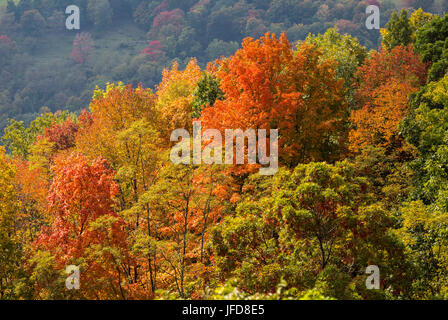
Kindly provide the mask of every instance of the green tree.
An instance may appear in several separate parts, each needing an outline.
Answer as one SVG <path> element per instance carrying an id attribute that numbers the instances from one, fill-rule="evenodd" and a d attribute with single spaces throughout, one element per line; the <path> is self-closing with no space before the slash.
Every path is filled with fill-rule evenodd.
<path id="1" fill-rule="evenodd" d="M 22 157 L 23 159 L 27 159 L 30 153 L 30 149 L 36 140 L 37 136 L 43 134 L 46 128 L 48 128 L 55 123 L 63 123 L 68 117 L 75 118 L 75 116 L 67 111 L 51 113 L 43 114 L 32 121 L 28 127 L 26 127 L 23 121 L 18 121 L 11 119 L 8 127 L 4 129 L 4 134 L 1 139 L 8 151 L 17 157 Z"/>
<path id="2" fill-rule="evenodd" d="M 87 9 L 89 18 L 95 26 L 95 28 L 101 29 L 106 27 L 111 24 L 112 21 L 113 11 L 108 0 L 89 0 L 88 2 Z"/>
<path id="3" fill-rule="evenodd" d="M 203 75 L 201 79 L 198 83 L 197 87 L 193 93 L 194 98 L 192 104 L 192 110 L 193 108 L 192 117 L 195 118 L 199 118 L 203 109 L 208 106 L 213 106 L 216 100 L 224 100 L 224 94 L 219 87 L 219 82 L 216 78 L 211 75 L 207 73 L 203 73 Z"/>
<path id="4" fill-rule="evenodd" d="M 410 21 L 407 10 L 403 9 L 399 14 L 395 11 L 393 12 L 389 22 L 386 25 L 386 29 L 382 32 L 383 38 L 383 43 L 389 51 L 390 50 L 397 46 L 407 46 L 413 42 L 413 34 L 415 30 Z"/>
<path id="5" fill-rule="evenodd" d="M 361 45 L 357 39 L 347 34 L 339 34 L 337 27 L 333 28 L 329 29 L 323 34 L 313 35 L 308 36 L 305 41 L 313 44 L 319 48 L 323 53 L 321 59 L 328 60 L 336 60 L 337 64 L 336 69 L 338 78 L 344 79 L 344 84 L 346 92 L 346 97 L 352 108 L 354 104 L 354 84 L 356 80 L 354 76 L 359 66 L 361 66 L 367 56 L 367 51 L 365 47 Z"/>
<path id="6" fill-rule="evenodd" d="M 404 121 L 401 125 L 401 130 L 407 140 L 416 147 L 419 153 L 419 157 L 412 162 L 412 167 L 416 172 L 413 181 L 414 187 L 412 193 L 414 199 L 419 199 L 423 200 L 425 204 L 431 204 L 439 201 L 444 211 L 448 211 L 448 203 L 445 199 L 445 194 L 448 190 L 448 133 L 448 74 L 439 81 L 429 83 L 421 93 L 419 98 L 420 102 L 417 107 Z"/>
<path id="7" fill-rule="evenodd" d="M 239 288 L 251 294 L 258 292 L 273 292 L 282 278 L 288 283 L 288 288 L 294 287 L 301 292 L 318 286 L 327 295 L 338 298 L 372 298 L 381 293 L 366 292 L 363 275 L 367 265 L 375 264 L 390 277 L 383 282 L 384 288 L 393 287 L 397 290 L 403 290 L 407 282 L 401 283 L 398 275 L 404 263 L 402 248 L 391 231 L 393 224 L 393 218 L 382 206 L 376 203 L 366 178 L 357 175 L 354 166 L 345 161 L 334 165 L 323 163 L 312 163 L 305 165 L 299 165 L 291 172 L 282 169 L 275 177 L 268 179 L 262 178 L 258 175 L 251 176 L 243 188 L 242 200 L 238 203 L 235 215 L 228 217 L 213 230 L 212 244 L 219 278 L 224 279 L 231 277 L 238 279 Z"/>
<path id="8" fill-rule="evenodd" d="M 444 77 L 444 76 L 448 70 L 448 14 L 446 14 L 442 17 L 436 15 L 430 22 L 425 24 L 422 28 L 417 31 L 415 45 L 416 49 L 421 55 L 424 62 L 429 62 L 432 64 L 428 76 L 428 82 L 432 81 L 436 81 Z"/>

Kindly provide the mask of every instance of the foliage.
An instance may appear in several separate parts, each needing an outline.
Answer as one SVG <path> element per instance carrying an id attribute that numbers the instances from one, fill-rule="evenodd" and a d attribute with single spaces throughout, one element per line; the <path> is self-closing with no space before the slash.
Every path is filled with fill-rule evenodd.
<path id="1" fill-rule="evenodd" d="M 351 120 L 354 126 L 350 133 L 350 147 L 352 151 L 357 152 L 367 145 L 391 148 L 400 140 L 398 125 L 408 113 L 408 99 L 411 94 L 416 92 L 425 81 L 426 75 L 426 66 L 420 62 L 419 56 L 415 54 L 412 46 L 406 47 L 398 46 L 389 51 L 382 49 L 379 53 L 375 52 L 369 57 L 364 65 L 359 68 L 358 74 L 361 80 L 361 84 L 356 92 L 361 108 L 351 112 Z"/>
<path id="2" fill-rule="evenodd" d="M 224 99 L 224 94 L 220 89 L 218 80 L 208 73 L 204 73 L 200 81 L 198 82 L 197 87 L 193 93 L 194 99 L 192 102 L 192 107 L 193 111 L 192 116 L 194 118 L 199 118 L 203 109 L 209 106 L 213 106 L 216 101 Z"/>
<path id="3" fill-rule="evenodd" d="M 442 201 L 438 204 L 447 209 L 445 202 L 446 178 L 445 168 L 446 166 L 446 135 L 445 130 L 447 113 L 448 81 L 448 76 L 446 76 L 438 82 L 432 82 L 427 86 L 426 91 L 423 95 L 424 100 L 413 112 L 402 125 L 406 137 L 418 150 L 421 156 L 413 162 L 414 171 L 416 169 L 414 194 L 418 199 L 422 199 L 427 204 Z M 433 108 L 433 105 L 439 105 L 442 107 Z"/>
<path id="4" fill-rule="evenodd" d="M 346 92 L 345 95 L 348 103 L 353 107 L 354 101 L 354 95 L 355 73 L 362 64 L 367 56 L 367 50 L 359 43 L 357 39 L 347 34 L 339 35 L 337 27 L 327 30 L 324 34 L 320 34 L 316 36 L 309 35 L 305 41 L 313 44 L 317 47 L 322 50 L 323 54 L 322 59 L 329 60 L 335 59 L 337 63 L 336 69 L 338 78 L 344 79 L 344 84 Z"/>
<path id="5" fill-rule="evenodd" d="M 74 116 L 65 111 L 63 112 L 42 114 L 41 116 L 32 121 L 28 127 L 25 127 L 23 121 L 16 121 L 12 119 L 10 120 L 10 124 L 5 130 L 2 140 L 9 151 L 15 156 L 27 159 L 31 147 L 36 140 L 37 136 L 44 134 L 46 129 L 53 125 L 66 121 L 67 117 Z"/>
<path id="6" fill-rule="evenodd" d="M 359 283 L 359 276 L 365 271 L 359 267 L 370 263 L 380 265 L 382 270 L 401 263 L 398 257 L 402 255 L 401 248 L 393 235 L 386 231 L 393 223 L 392 217 L 379 205 L 374 203 L 374 196 L 370 194 L 366 179 L 355 175 L 353 165 L 343 162 L 333 166 L 323 163 L 313 163 L 297 166 L 293 172 L 283 171 L 270 181 L 265 181 L 255 175 L 250 179 L 245 187 L 244 198 L 238 204 L 235 215 L 225 219 L 222 224 L 213 229 L 212 245 L 216 258 L 218 276 L 223 279 L 235 277 L 241 290 L 253 294 L 257 292 L 270 294 L 282 278 L 288 283 L 287 289 L 297 288 L 298 292 L 310 290 L 316 286 L 320 286 L 324 294 L 340 299 L 355 298 L 368 295 Z M 400 290 L 400 277 L 389 268 L 390 278 L 382 285 Z M 340 281 L 333 281 L 324 277 L 337 277 Z M 358 287 L 356 294 L 353 287 Z"/>
<path id="7" fill-rule="evenodd" d="M 162 69 L 177 61 L 182 69 L 191 57 L 196 57 L 201 68 L 210 61 L 234 54 L 245 37 L 259 38 L 268 31 L 276 34 L 287 33 L 291 43 L 305 39 L 308 34 L 324 33 L 329 27 L 338 26 L 341 33 L 347 33 L 358 38 L 360 43 L 369 48 L 376 48 L 378 44 L 378 33 L 365 29 L 365 7 L 373 1 L 283 0 L 259 0 L 253 1 L 233 0 L 227 4 L 221 0 L 190 0 L 186 1 L 158 0 L 79 0 L 74 3 L 67 0 L 24 0 L 4 1 L 6 9 L 0 15 L 0 36 L 7 35 L 18 47 L 4 56 L 0 45 L 0 85 L 0 130 L 7 126 L 8 118 L 28 123 L 41 113 L 40 109 L 45 106 L 53 112 L 65 108 L 71 111 L 79 111 L 86 107 L 96 85 L 104 86 L 107 82 L 123 81 L 137 87 L 140 82 L 146 87 L 153 87 L 160 82 Z M 75 64 L 66 63 L 73 44 L 72 33 L 65 30 L 66 7 L 75 4 L 80 8 L 82 33 L 91 33 L 95 40 L 95 50 L 86 68 L 79 68 L 78 64 L 86 64 L 86 56 L 78 50 L 73 51 Z M 426 11 L 443 12 L 443 3 L 437 5 L 432 0 L 407 4 L 407 8 L 422 8 Z M 381 6 L 381 21 L 386 22 L 396 7 L 393 1 L 382 1 Z M 158 40 L 162 47 L 147 48 L 156 55 L 140 55 L 143 49 L 142 42 L 147 44 Z M 2 60 L 8 60 L 8 68 L 2 67 Z"/>
<path id="8" fill-rule="evenodd" d="M 112 23 L 112 19 L 113 13 L 112 8 L 108 0 L 88 0 L 87 10 L 90 19 L 93 23 L 95 27 L 100 29 L 108 26 Z"/>
<path id="9" fill-rule="evenodd" d="M 397 46 L 406 46 L 410 45 L 413 41 L 413 33 L 415 32 L 408 16 L 408 12 L 404 9 L 398 14 L 397 12 L 393 12 L 390 21 L 386 25 L 386 29 L 383 29 L 382 33 L 383 37 L 383 44 L 388 50 L 392 49 Z"/>
<path id="10" fill-rule="evenodd" d="M 57 160 L 54 170 L 55 176 L 48 195 L 48 210 L 56 216 L 53 222 L 48 228 L 43 228 L 34 245 L 38 249 L 50 252 L 54 258 L 58 268 L 64 269 L 66 265 L 82 263 L 82 271 L 88 271 L 83 278 L 85 284 L 79 294 L 87 298 L 97 297 L 101 291 L 103 298 L 127 298 L 121 284 L 121 277 L 126 277 L 127 269 L 122 267 L 129 262 L 125 248 L 124 222 L 113 210 L 115 203 L 115 197 L 118 193 L 118 186 L 113 180 L 113 172 L 109 169 L 106 161 L 102 159 L 97 159 L 90 164 L 87 159 L 80 155 L 73 154 L 66 159 Z M 105 278 L 106 273 L 110 276 Z"/>
<path id="11" fill-rule="evenodd" d="M 206 127 L 220 130 L 229 129 L 267 128 L 278 129 L 281 133 L 279 149 L 283 164 L 293 165 L 299 162 L 333 158 L 331 152 L 338 147 L 336 132 L 345 114 L 346 106 L 343 96 L 343 81 L 337 80 L 332 61 L 320 61 L 321 54 L 315 47 L 304 43 L 295 52 L 291 49 L 291 45 L 284 34 L 279 38 L 268 33 L 259 40 L 246 39 L 241 49 L 233 56 L 218 63 L 216 75 L 220 82 L 220 87 L 226 99 L 216 101 L 213 107 L 204 109 L 200 119 Z"/>
<path id="12" fill-rule="evenodd" d="M 202 76 L 201 70 L 195 59 L 191 59 L 183 71 L 179 70 L 179 65 L 175 62 L 171 69 L 164 69 L 162 82 L 157 87 L 157 92 L 158 100 L 156 106 L 157 110 L 161 116 L 160 118 L 162 131 L 164 137 L 169 138 L 172 131 L 179 128 L 184 128 L 188 130 L 192 128 L 191 115 L 193 111 L 192 106 L 194 97 L 193 94 L 196 87 Z"/>
<path id="13" fill-rule="evenodd" d="M 14 181 L 16 173 L 16 169 L 6 158 L 4 149 L 0 147 L 0 237 L 0 299 L 15 299 L 14 287 L 14 283 L 19 277 L 21 270 L 22 247 L 15 231 L 16 227 L 15 222 L 18 211 L 17 203 L 15 195 Z"/>
<path id="14" fill-rule="evenodd" d="M 81 64 L 85 64 L 90 56 L 92 55 L 94 47 L 93 48 L 94 44 L 90 34 L 86 33 L 81 33 L 77 34 L 73 43 L 72 56 L 73 60 L 78 63 Z"/>
<path id="15" fill-rule="evenodd" d="M 411 16 L 394 14 L 383 33 L 384 46 L 368 53 L 364 45 L 372 47 L 378 33 L 359 29 L 365 22 L 365 4 L 380 4 L 376 1 L 270 1 L 166 0 L 80 1 L 80 7 L 89 17 L 82 27 L 94 34 L 98 52 L 78 52 L 78 64 L 67 59 L 72 40 L 59 33 L 65 58 L 40 60 L 49 44 L 68 0 L 24 1 L 9 4 L 0 18 L 0 126 L 6 125 L 7 116 L 22 115 L 8 123 L 0 146 L 0 299 L 144 299 L 264 299 L 273 300 L 392 299 L 446 299 L 448 295 L 447 261 L 448 165 L 448 77 L 444 71 L 447 18 L 417 10 Z M 279 129 L 280 165 L 274 176 L 254 174 L 259 165 L 174 164 L 169 160 L 174 142 L 170 137 L 173 129 L 185 129 L 192 136 L 193 121 L 201 121 L 204 129 Z M 81 268 L 81 289 L 66 290 L 66 268 L 70 264 Z M 366 267 L 374 265 L 380 268 L 380 289 L 367 289 Z M 392 2 L 383 1 L 381 13 L 384 22 L 396 8 Z M 108 34 L 111 16 L 119 22 L 124 33 Z M 89 108 L 78 113 L 54 111 L 64 107 L 76 112 L 90 101 Z M 196 145 L 183 141 L 185 149 L 199 151 Z M 129 39 L 122 36 L 127 29 L 133 32 Z M 423 2 L 407 1 L 409 7 Z M 207 59 L 217 59 L 205 68 Z"/>
<path id="16" fill-rule="evenodd" d="M 428 81 L 436 81 L 440 79 L 445 75 L 448 68 L 448 14 L 446 14 L 442 17 L 436 16 L 429 22 L 425 24 L 422 28 L 417 31 L 416 42 L 416 49 L 421 55 L 424 62 L 431 62 L 431 68 L 429 72 Z"/>

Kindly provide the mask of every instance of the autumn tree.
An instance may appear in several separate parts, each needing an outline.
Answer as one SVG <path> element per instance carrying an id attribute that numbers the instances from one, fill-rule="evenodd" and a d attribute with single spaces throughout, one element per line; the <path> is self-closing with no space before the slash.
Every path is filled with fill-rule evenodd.
<path id="1" fill-rule="evenodd" d="M 115 213 L 116 199 L 118 192 L 118 186 L 114 181 L 114 174 L 105 160 L 100 158 L 90 163 L 86 158 L 78 154 L 74 154 L 69 157 L 57 160 L 54 170 L 54 178 L 48 196 L 48 209 L 55 217 L 54 221 L 48 228 L 44 228 L 35 244 L 36 249 L 49 252 L 56 259 L 58 269 L 64 269 L 68 265 L 74 264 L 79 266 L 83 275 L 83 283 L 80 295 L 88 298 L 115 298 L 124 299 L 128 297 L 123 283 L 132 283 L 132 276 L 128 267 L 131 263 L 126 248 L 126 240 L 124 230 L 125 222 Z"/>
<path id="2" fill-rule="evenodd" d="M 94 50 L 94 43 L 89 33 L 80 33 L 76 35 L 76 36 L 73 43 L 73 47 L 71 55 L 73 59 L 76 63 L 83 64 L 85 64 L 90 56 L 91 56 Z"/>
<path id="3" fill-rule="evenodd" d="M 143 119 L 153 124 L 157 118 L 154 110 L 155 100 L 155 96 L 150 89 L 146 89 L 141 86 L 134 88 L 130 85 L 126 86 L 121 83 L 116 84 L 108 84 L 106 90 L 96 89 L 90 107 L 90 114 L 85 112 L 82 116 L 86 120 L 84 125 L 80 128 L 76 141 L 76 144 L 79 150 L 93 159 L 99 154 L 103 155 L 112 165 L 115 168 L 118 164 L 121 156 L 117 151 L 118 149 L 116 145 L 119 133 L 127 129 L 130 124 Z"/>
<path id="4" fill-rule="evenodd" d="M 18 213 L 18 204 L 15 191 L 14 182 L 16 175 L 16 170 L 10 161 L 6 157 L 4 148 L 0 147 L 0 267 L 0 299 L 14 299 L 15 295 L 14 290 L 14 285 L 20 275 L 22 262 L 22 245 L 20 239 L 16 233 L 16 220 Z"/>
<path id="5" fill-rule="evenodd" d="M 374 145 L 386 147 L 400 146 L 400 141 L 398 125 L 409 112 L 408 103 L 409 96 L 418 90 L 421 85 L 426 81 L 426 65 L 420 62 L 420 58 L 414 51 L 412 46 L 406 47 L 397 46 L 389 52 L 383 48 L 378 52 L 373 52 L 364 65 L 360 67 L 358 72 L 361 82 L 355 94 L 361 108 L 352 112 L 350 117 L 353 127 L 349 135 L 351 151 L 357 152 L 367 145 Z"/>
<path id="6" fill-rule="evenodd" d="M 110 84 L 104 91 L 99 89 L 95 91 L 94 97 L 90 106 L 91 112 L 86 111 L 79 117 L 80 127 L 76 141 L 77 149 L 93 160 L 99 153 L 107 159 L 116 172 L 115 178 L 120 187 L 119 202 L 120 211 L 127 211 L 124 216 L 129 228 L 129 239 L 130 247 L 135 247 L 139 237 L 152 232 L 154 226 L 152 221 L 148 219 L 149 206 L 139 206 L 139 199 L 155 182 L 165 157 L 160 132 L 159 117 L 155 106 L 156 102 L 156 97 L 151 90 L 141 87 L 135 88 L 121 84 L 116 85 Z M 146 243 L 143 250 L 147 253 L 138 257 L 134 272 L 135 282 L 140 283 L 146 296 L 155 293 L 155 278 L 153 251 L 150 243 Z"/>
<path id="7" fill-rule="evenodd" d="M 337 155 L 331 153 L 338 148 L 338 131 L 347 106 L 343 96 L 343 81 L 336 79 L 332 61 L 320 61 L 321 53 L 314 46 L 304 43 L 295 52 L 284 34 L 279 38 L 268 33 L 259 40 L 245 39 L 241 50 L 237 51 L 235 55 L 219 62 L 216 74 L 220 82 L 220 87 L 225 96 L 224 100 L 215 102 L 214 106 L 203 110 L 201 120 L 206 128 L 213 128 L 223 131 L 227 129 L 278 129 L 280 135 L 279 146 L 282 163 L 290 165 L 313 160 L 333 158 Z"/>
<path id="8" fill-rule="evenodd" d="M 4 134 L 1 139 L 7 149 L 15 156 L 27 159 L 30 153 L 30 149 L 36 141 L 37 137 L 44 134 L 46 129 L 56 124 L 66 121 L 69 117 L 73 119 L 74 115 L 64 110 L 63 112 L 47 113 L 41 115 L 35 119 L 27 127 L 22 121 L 18 121 L 11 119 L 8 127 L 4 129 Z"/>
<path id="9" fill-rule="evenodd" d="M 191 131 L 192 127 L 192 121 L 191 117 L 193 110 L 192 104 L 194 99 L 194 92 L 198 83 L 201 79 L 202 75 L 201 70 L 195 59 L 191 59 L 184 70 L 179 70 L 179 65 L 175 62 L 171 69 L 165 69 L 163 72 L 163 78 L 161 82 L 157 87 L 157 101 L 156 108 L 160 116 L 160 125 L 162 137 L 168 141 L 172 131 L 176 129 L 186 129 Z"/>
<path id="10" fill-rule="evenodd" d="M 150 42 L 146 48 L 142 50 L 142 54 L 148 55 L 151 59 L 155 61 L 162 61 L 165 55 L 164 54 L 163 47 L 160 41 L 155 40 Z"/>
<path id="11" fill-rule="evenodd" d="M 199 271 L 204 277 L 207 273 L 204 244 L 208 227 L 222 217 L 224 204 L 220 203 L 230 194 L 225 190 L 224 177 L 219 172 L 223 170 L 213 166 L 200 167 L 192 165 L 175 165 L 169 164 L 163 169 L 157 182 L 142 196 L 141 205 L 149 205 L 150 209 L 149 219 L 153 220 L 157 228 L 148 236 L 147 241 L 152 241 L 156 247 L 158 263 L 158 281 L 160 287 L 170 290 L 175 290 L 180 298 L 184 298 L 192 295 L 205 280 L 195 277 Z M 160 194 L 165 194 L 161 199 Z"/>
<path id="12" fill-rule="evenodd" d="M 17 229 L 16 227 L 17 236 L 20 237 L 22 245 L 26 247 L 32 243 L 37 237 L 41 227 L 52 222 L 54 217 L 46 211 L 47 199 L 50 183 L 50 178 L 45 170 L 40 167 L 34 167 L 28 162 L 21 159 L 15 159 L 14 162 L 17 174 L 14 183 L 16 195 L 19 205 L 20 210 L 16 217 Z"/>
<path id="13" fill-rule="evenodd" d="M 54 143 L 56 150 L 66 150 L 75 147 L 75 137 L 78 130 L 78 124 L 69 118 L 62 123 L 55 123 L 50 127 L 45 129 L 44 137 L 48 139 L 50 142 Z"/>

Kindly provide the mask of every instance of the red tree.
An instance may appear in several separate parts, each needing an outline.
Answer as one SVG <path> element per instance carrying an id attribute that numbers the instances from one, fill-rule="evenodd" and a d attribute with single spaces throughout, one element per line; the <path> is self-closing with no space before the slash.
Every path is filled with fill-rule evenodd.
<path id="1" fill-rule="evenodd" d="M 161 42 L 159 41 L 151 41 L 148 46 L 144 49 L 143 48 L 142 54 L 148 55 L 149 56 L 154 60 L 158 60 L 164 56 L 163 48 Z"/>
<path id="2" fill-rule="evenodd" d="M 94 43 L 89 33 L 81 33 L 76 35 L 73 45 L 73 47 L 71 55 L 74 61 L 81 64 L 86 64 L 87 60 L 94 50 Z"/>
<path id="3" fill-rule="evenodd" d="M 83 155 L 75 154 L 65 158 L 58 158 L 54 167 L 54 177 L 48 196 L 48 210 L 55 218 L 50 227 L 44 228 L 34 246 L 38 249 L 49 251 L 55 258 L 62 270 L 69 264 L 82 264 L 83 282 L 81 289 L 86 297 L 97 298 L 126 298 L 123 283 L 123 278 L 129 278 L 128 271 L 129 257 L 127 253 L 124 228 L 125 222 L 113 210 L 116 203 L 115 198 L 119 191 L 118 186 L 114 180 L 114 171 L 110 169 L 106 160 L 100 158 L 90 163 Z M 100 283 L 102 278 L 107 279 Z"/>
<path id="4" fill-rule="evenodd" d="M 216 101 L 213 107 L 205 108 L 202 112 L 203 127 L 221 130 L 230 129 L 278 129 L 280 134 L 279 145 L 281 161 L 285 164 L 294 165 L 298 162 L 323 160 L 327 155 L 320 146 L 329 137 L 337 139 L 341 123 L 346 107 L 343 97 L 343 82 L 335 79 L 334 62 L 320 62 L 321 53 L 316 48 L 305 43 L 300 46 L 296 52 L 291 49 L 291 44 L 283 33 L 280 38 L 268 33 L 258 41 L 248 38 L 243 41 L 242 48 L 231 57 L 218 62 L 216 74 L 220 81 L 220 87 L 225 95 L 225 99 Z"/>
<path id="5" fill-rule="evenodd" d="M 426 82 L 427 66 L 421 62 L 419 55 L 414 52 L 412 46 L 404 47 L 398 46 L 389 51 L 383 48 L 378 52 L 374 52 L 358 70 L 357 76 L 360 80 L 359 88 L 355 92 L 360 108 L 352 111 L 350 119 L 353 127 L 349 134 L 350 148 L 353 152 L 360 152 L 364 147 L 373 145 L 386 147 L 390 150 L 400 146 L 402 141 L 399 132 L 398 125 L 409 112 L 408 101 L 409 95 L 416 91 Z"/>
<path id="6" fill-rule="evenodd" d="M 69 117 L 65 122 L 61 123 L 56 123 L 50 127 L 45 129 L 44 137 L 48 139 L 49 141 L 54 143 L 57 150 L 66 150 L 71 148 L 75 146 L 75 137 L 77 132 L 79 128 L 78 124 L 72 121 Z"/>
<path id="7" fill-rule="evenodd" d="M 177 29 L 179 32 L 184 18 L 184 12 L 180 9 L 175 9 L 171 11 L 164 11 L 159 13 L 154 19 L 153 24 L 153 28 L 159 31 L 161 27 L 165 25 L 170 25 L 168 24 L 174 25 Z"/>
<path id="8" fill-rule="evenodd" d="M 6 35 L 0 35 L 0 42 L 8 44 L 13 42 L 12 41 L 7 35 Z"/>

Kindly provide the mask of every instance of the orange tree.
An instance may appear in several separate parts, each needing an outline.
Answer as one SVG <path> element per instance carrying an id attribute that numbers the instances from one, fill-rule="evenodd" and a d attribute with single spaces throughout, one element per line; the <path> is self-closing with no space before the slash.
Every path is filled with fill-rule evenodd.
<path id="1" fill-rule="evenodd" d="M 200 120 L 204 123 L 204 127 L 213 128 L 223 131 L 227 129 L 279 129 L 279 148 L 281 163 L 292 166 L 298 163 L 315 160 L 331 159 L 337 156 L 334 152 L 337 148 L 340 134 L 339 130 L 347 107 L 344 98 L 343 80 L 337 80 L 333 61 L 319 59 L 322 53 L 314 46 L 304 43 L 295 51 L 291 48 L 291 44 L 283 33 L 278 39 L 275 35 L 268 33 L 258 41 L 248 38 L 243 41 L 242 48 L 229 58 L 219 61 L 215 68 L 220 87 L 225 96 L 224 100 L 217 100 L 214 105 L 203 110 Z"/>
<path id="2" fill-rule="evenodd" d="M 409 95 L 417 91 L 426 82 L 427 66 L 420 61 L 419 55 L 415 53 L 412 46 L 405 47 L 397 46 L 389 51 L 383 48 L 378 52 L 373 52 L 363 66 L 359 68 L 357 76 L 361 79 L 356 94 L 360 108 L 351 112 L 351 120 L 353 127 L 349 135 L 351 151 L 356 152 L 367 146 L 380 146 L 390 148 L 397 144 L 401 145 L 402 140 L 399 134 L 398 125 L 409 112 L 408 101 Z"/>
<path id="3" fill-rule="evenodd" d="M 113 181 L 114 173 L 110 168 L 106 160 L 100 158 L 91 162 L 81 155 L 75 153 L 67 158 L 56 159 L 53 182 L 48 195 L 48 211 L 56 217 L 51 225 L 42 229 L 39 237 L 35 242 L 35 256 L 42 257 L 42 252 L 49 252 L 55 262 L 54 267 L 58 270 L 65 270 L 67 265 L 78 265 L 82 275 L 80 292 L 75 294 L 85 298 L 110 299 L 118 298 L 123 299 L 128 298 L 125 286 L 133 281 L 130 273 L 132 262 L 127 251 L 124 229 L 125 222 L 114 211 L 119 186 Z M 45 290 L 37 283 L 36 290 Z M 37 266 L 42 261 L 36 261 Z"/>

